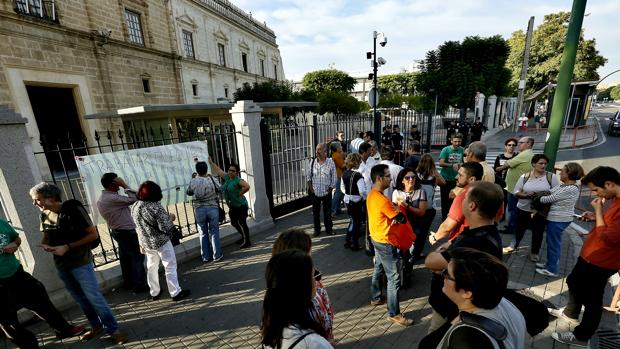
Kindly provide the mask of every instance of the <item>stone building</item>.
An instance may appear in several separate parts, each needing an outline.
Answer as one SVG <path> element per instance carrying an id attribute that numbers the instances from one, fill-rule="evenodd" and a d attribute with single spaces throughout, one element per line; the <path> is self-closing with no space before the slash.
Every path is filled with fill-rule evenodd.
<path id="1" fill-rule="evenodd" d="M 70 147 L 87 139 L 92 143 L 96 130 L 116 130 L 124 128 L 120 118 L 88 119 L 84 116 L 135 106 L 189 103 L 215 103 L 232 101 L 233 92 L 244 83 L 285 78 L 274 32 L 226 0 L 0 0 L 0 106 L 8 106 L 28 120 L 27 127 L 34 153 L 56 147 Z M 47 167 L 58 161 L 47 154 L 47 161 L 38 161 L 43 177 L 49 180 Z M 152 120 L 151 124 L 157 128 L 176 128 L 172 117 L 166 120 Z"/>

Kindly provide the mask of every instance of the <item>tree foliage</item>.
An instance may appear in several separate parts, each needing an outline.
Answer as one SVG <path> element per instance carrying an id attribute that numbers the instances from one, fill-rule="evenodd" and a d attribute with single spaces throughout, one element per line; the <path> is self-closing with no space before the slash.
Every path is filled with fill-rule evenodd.
<path id="1" fill-rule="evenodd" d="M 533 31 L 529 60 L 529 67 L 526 82 L 526 95 L 530 94 L 557 80 L 571 12 L 559 12 L 545 15 L 543 23 Z M 606 63 L 607 59 L 600 55 L 596 47 L 595 39 L 585 40 L 582 28 L 575 63 L 573 79 L 578 81 L 599 80 L 597 69 Z M 520 30 L 513 33 L 508 42 L 510 49 L 507 65 L 511 72 L 510 89 L 516 91 L 518 86 L 525 47 L 525 32 Z"/>
<path id="2" fill-rule="evenodd" d="M 368 109 L 368 105 L 366 103 L 358 101 L 358 100 L 346 92 L 338 91 L 326 91 L 317 95 L 317 99 L 319 103 L 318 113 L 322 113 L 331 112 L 337 114 L 353 114 Z"/>
<path id="3" fill-rule="evenodd" d="M 266 82 L 249 84 L 250 83 L 244 83 L 241 88 L 237 89 L 233 95 L 234 101 L 243 100 L 252 100 L 256 102 L 292 101 L 316 101 L 316 94 L 303 90 L 298 92 L 293 90 L 293 83 L 289 81 L 275 81 L 271 80 Z"/>
<path id="4" fill-rule="evenodd" d="M 416 86 L 415 86 L 418 73 L 414 72 L 403 72 L 398 74 L 392 74 L 380 76 L 377 77 L 377 82 L 380 93 L 384 94 L 388 93 L 401 95 L 406 96 L 414 94 Z"/>
<path id="5" fill-rule="evenodd" d="M 421 71 L 417 79 L 417 89 L 430 100 L 438 96 L 440 109 L 449 105 L 459 108 L 472 107 L 476 92 L 481 92 L 487 95 L 505 96 L 508 91 L 507 87 L 510 77 L 510 71 L 505 68 L 506 59 L 508 58 L 509 48 L 505 40 L 498 35 L 487 38 L 482 38 L 478 36 L 466 37 L 462 42 L 454 41 L 445 42 L 436 49 L 427 53 L 425 59 L 420 65 Z"/>
<path id="6" fill-rule="evenodd" d="M 329 69 L 327 70 L 320 70 L 307 73 L 303 78 L 302 82 L 304 89 L 318 93 L 329 91 L 336 92 L 350 92 L 354 87 L 356 83 L 356 80 L 345 72 L 334 69 Z"/>
<path id="7" fill-rule="evenodd" d="M 610 90 L 610 95 L 611 99 L 616 100 L 620 100 L 620 85 L 613 87 L 611 91 Z"/>
<path id="8" fill-rule="evenodd" d="M 599 100 L 600 101 L 606 99 L 604 98 L 610 99 L 610 95 L 613 88 L 617 86 L 609 86 L 609 87 L 598 89 L 597 90 L 597 100 Z"/>

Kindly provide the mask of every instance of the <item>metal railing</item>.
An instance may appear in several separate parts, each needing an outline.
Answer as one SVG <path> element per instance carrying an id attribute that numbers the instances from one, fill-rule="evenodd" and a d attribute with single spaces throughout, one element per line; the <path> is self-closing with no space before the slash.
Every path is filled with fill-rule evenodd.
<path id="1" fill-rule="evenodd" d="M 228 19 L 253 32 L 270 43 L 275 44 L 276 42 L 276 37 L 274 32 L 266 26 L 266 24 L 258 21 L 230 2 L 226 0 L 198 0 L 202 5 L 212 10 L 217 12 Z"/>
<path id="2" fill-rule="evenodd" d="M 49 173 L 42 173 L 44 180 L 55 183 L 62 189 L 64 198 L 73 198 L 81 201 L 91 214 L 94 203 L 88 202 L 80 175 L 74 160 L 75 156 L 104 153 L 193 141 L 206 141 L 214 161 L 221 167 L 233 163 L 239 163 L 236 139 L 237 132 L 232 124 L 211 124 L 203 120 L 188 123 L 183 120 L 177 120 L 177 133 L 173 132 L 171 125 L 166 131 L 162 128 L 156 131 L 152 128 L 136 127 L 132 124 L 126 124 L 126 133 L 122 130 L 104 130 L 95 132 L 94 142 L 90 142 L 84 135 L 72 138 L 70 134 L 65 139 L 41 140 L 42 151 L 34 152 L 35 158 L 40 163 L 47 163 Z M 93 250 L 95 267 L 99 266 L 118 260 L 118 253 L 116 243 L 111 237 L 109 227 L 105 224 L 100 224 L 96 226 L 100 236 L 101 244 L 97 249 Z M 177 218 L 176 224 L 180 225 L 184 237 L 197 233 L 197 227 L 191 202 L 187 201 L 166 207 L 168 212 L 174 212 Z M 219 200 L 226 211 L 224 200 Z"/>

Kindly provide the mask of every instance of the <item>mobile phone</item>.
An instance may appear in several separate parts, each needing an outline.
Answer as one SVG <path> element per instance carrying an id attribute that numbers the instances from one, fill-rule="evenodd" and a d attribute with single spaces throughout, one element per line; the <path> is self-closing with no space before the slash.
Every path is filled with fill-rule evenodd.
<path id="1" fill-rule="evenodd" d="M 573 213 L 573 217 L 578 218 L 582 218 L 582 215 L 579 214 Z"/>

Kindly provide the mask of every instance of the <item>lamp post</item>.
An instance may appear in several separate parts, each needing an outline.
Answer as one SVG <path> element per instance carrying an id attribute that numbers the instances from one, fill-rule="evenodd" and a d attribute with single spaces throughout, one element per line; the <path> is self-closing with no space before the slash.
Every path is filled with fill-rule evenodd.
<path id="1" fill-rule="evenodd" d="M 381 121 L 380 116 L 377 112 L 378 97 L 377 78 L 377 74 L 378 66 L 386 64 L 386 60 L 381 57 L 377 58 L 376 52 L 377 48 L 377 39 L 379 39 L 379 43 L 383 48 L 387 43 L 387 37 L 382 33 L 378 33 L 377 31 L 373 31 L 373 52 L 367 52 L 367 59 L 372 59 L 373 72 L 368 76 L 372 78 L 373 83 L 372 96 L 368 96 L 373 109 L 373 117 L 375 140 L 380 147 L 381 143 Z"/>

